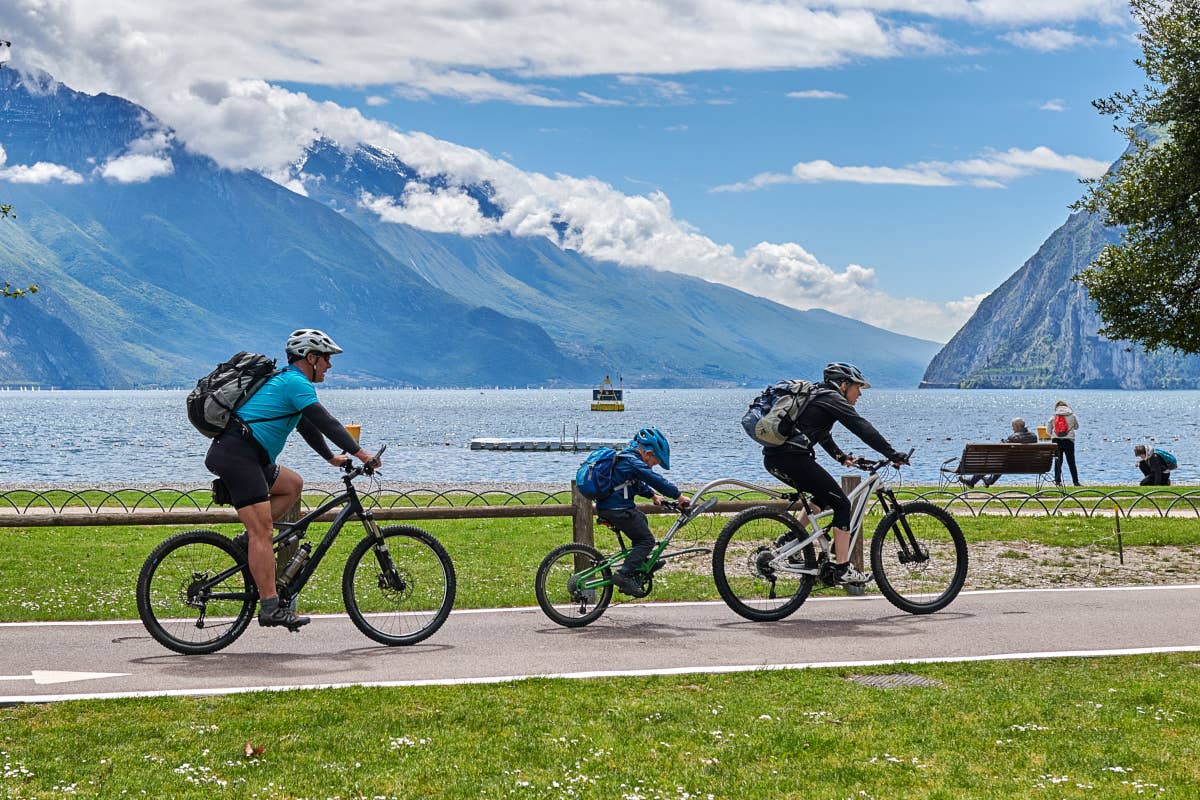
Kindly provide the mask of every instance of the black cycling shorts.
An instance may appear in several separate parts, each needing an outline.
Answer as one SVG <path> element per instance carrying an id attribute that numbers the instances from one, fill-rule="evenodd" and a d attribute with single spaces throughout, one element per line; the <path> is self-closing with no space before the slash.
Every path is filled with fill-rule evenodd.
<path id="1" fill-rule="evenodd" d="M 851 506 L 850 501 L 836 480 L 822 467 L 818 464 L 814 456 L 807 452 L 796 450 L 785 450 L 764 453 L 764 467 L 775 477 L 800 491 L 807 492 L 818 505 L 825 509 L 833 509 L 832 526 L 844 530 L 849 529 Z"/>
<path id="2" fill-rule="evenodd" d="M 255 442 L 244 438 L 236 428 L 231 428 L 215 438 L 210 446 L 205 462 L 206 468 L 221 479 L 225 484 L 234 508 L 238 509 L 269 500 L 270 490 L 279 473 L 279 466 L 270 462 L 265 450 Z"/>

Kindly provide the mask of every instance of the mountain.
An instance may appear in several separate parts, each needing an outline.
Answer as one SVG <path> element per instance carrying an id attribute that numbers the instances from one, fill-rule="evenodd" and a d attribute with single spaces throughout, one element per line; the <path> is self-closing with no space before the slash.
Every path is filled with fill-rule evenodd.
<path id="1" fill-rule="evenodd" d="M 937 347 L 935 343 L 896 334 L 821 310 L 801 311 L 721 285 L 679 274 L 598 261 L 564 248 L 545 238 L 502 235 L 463 236 L 425 231 L 383 220 L 360 201 L 363 195 L 397 197 L 419 176 L 413 168 L 388 151 L 363 145 L 347 152 L 328 140 L 312 146 L 295 170 L 309 196 L 343 212 L 390 253 L 434 285 L 469 303 L 486 304 L 506 314 L 538 323 L 566 350 L 600 363 L 638 384 L 678 385 L 758 383 L 787 375 L 813 375 L 830 360 L 856 361 L 879 385 L 912 386 Z M 500 217 L 489 186 L 465 187 L 485 216 Z"/>
<path id="2" fill-rule="evenodd" d="M 1172 352 L 1147 352 L 1131 342 L 1110 340 L 1098 334 L 1101 320 L 1084 287 L 1071 278 L 1091 264 L 1106 245 L 1119 241 L 1119 230 L 1104 225 L 1099 215 L 1081 211 L 1069 217 L 1022 267 L 982 302 L 972 317 L 931 361 L 920 386 L 934 388 L 1051 388 L 1192 389 L 1200 387 L 1200 357 L 1179 355 Z"/>
<path id="3" fill-rule="evenodd" d="M 613 371 L 634 385 L 709 385 L 764 382 L 788 375 L 812 375 L 831 359 L 856 361 L 881 385 L 914 385 L 937 346 L 822 311 L 803 312 L 696 278 L 596 261 L 540 238 L 438 234 L 381 221 L 360 205 L 362 191 L 398 197 L 417 172 L 386 151 L 363 147 L 348 152 L 320 141 L 303 163 L 308 198 L 252 172 L 227 170 L 181 146 L 150 112 L 118 97 L 77 93 L 46 76 L 0 70 L 0 199 L 15 206 L 19 219 L 0 221 L 0 277 L 16 285 L 39 283 L 38 295 L 0 302 L 0 383 L 82 388 L 187 385 L 237 349 L 276 353 L 288 331 L 305 325 L 327 329 L 345 349 L 329 379 L 343 385 L 586 385 Z M 12 170 L 41 163 L 44 169 L 71 170 L 70 181 L 30 183 Z M 499 215 L 486 186 L 471 187 L 485 213 Z"/>
<path id="4" fill-rule="evenodd" d="M 156 155 L 173 163 L 173 172 L 142 182 L 123 183 L 98 176 L 99 167 L 163 130 L 146 110 L 116 97 L 78 94 L 44 76 L 26 77 L 0 69 L 0 140 L 11 166 L 50 162 L 75 170 L 81 183 L 0 183 L 5 202 L 15 205 L 19 219 L 0 223 L 0 274 L 17 286 L 37 281 L 39 294 L 0 305 L 0 358 L 6 383 L 105 388 L 147 385 L 185 385 L 237 350 L 254 349 L 275 354 L 292 328 L 313 326 L 329 330 L 346 350 L 329 380 L 358 385 L 447 385 L 580 383 L 593 373 L 591 366 L 561 351 L 541 327 L 480 305 L 467 304 L 434 287 L 380 247 L 345 217 L 251 172 L 232 172 L 170 143 Z"/>

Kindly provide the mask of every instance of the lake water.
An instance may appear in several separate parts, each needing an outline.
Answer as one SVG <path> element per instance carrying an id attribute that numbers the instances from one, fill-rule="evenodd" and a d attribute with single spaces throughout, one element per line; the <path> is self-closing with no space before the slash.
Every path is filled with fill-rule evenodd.
<path id="1" fill-rule="evenodd" d="M 328 390 L 321 390 L 321 400 L 339 420 L 362 424 L 364 445 L 371 449 L 387 443 L 386 480 L 425 483 L 468 482 L 568 482 L 583 455 L 572 453 L 506 453 L 468 450 L 467 443 L 474 437 L 535 437 L 626 438 L 644 425 L 660 426 L 672 441 L 672 479 L 693 484 L 728 475 L 758 482 L 770 478 L 762 469 L 760 451 L 741 431 L 738 420 L 755 392 L 747 389 L 627 390 L 625 413 L 589 412 L 590 390 Z M 1178 456 L 1177 482 L 1200 483 L 1200 392 L 871 390 L 866 391 L 857 408 L 899 449 L 916 447 L 909 481 L 933 482 L 943 461 L 960 454 L 964 443 L 998 441 L 1008 434 L 1011 417 L 1024 416 L 1031 430 L 1049 419 L 1056 399 L 1067 399 L 1079 418 L 1077 458 L 1083 483 L 1135 483 L 1141 478 L 1132 455 L 1133 442 L 1154 440 Z M 147 484 L 201 482 L 212 479 L 202 465 L 208 442 L 186 423 L 183 391 L 0 391 L 0 483 Z M 294 435 L 280 460 L 312 481 L 337 480 L 334 471 Z M 848 452 L 869 453 L 856 438 L 837 425 L 833 436 Z"/>

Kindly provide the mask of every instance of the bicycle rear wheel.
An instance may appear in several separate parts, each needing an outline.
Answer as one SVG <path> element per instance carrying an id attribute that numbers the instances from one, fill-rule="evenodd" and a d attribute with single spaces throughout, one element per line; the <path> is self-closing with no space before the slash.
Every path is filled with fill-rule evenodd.
<path id="1" fill-rule="evenodd" d="M 943 509 L 927 502 L 910 502 L 902 505 L 884 517 L 874 533 L 871 544 L 871 563 L 873 576 L 882 593 L 896 607 L 913 614 L 933 613 L 947 606 L 957 595 L 965 582 L 968 568 L 968 556 L 965 538 L 956 521 Z"/>
<path id="2" fill-rule="evenodd" d="M 456 576 L 450 557 L 437 539 L 419 528 L 408 526 L 382 528 L 383 543 L 370 534 L 360 542 L 348 558 L 343 575 L 343 598 L 348 615 L 361 632 L 375 641 L 391 646 L 415 644 L 431 636 L 445 622 L 452 608 L 456 590 Z"/>
<path id="3" fill-rule="evenodd" d="M 540 608 L 553 622 L 566 627 L 583 627 L 600 618 L 610 603 L 613 591 L 611 569 L 605 566 L 583 580 L 605 583 L 600 587 L 579 587 L 581 572 L 595 570 L 605 559 L 595 548 L 579 543 L 569 543 L 556 548 L 547 555 L 539 567 L 535 581 L 535 592 Z"/>
<path id="4" fill-rule="evenodd" d="M 210 530 L 193 530 L 169 537 L 155 548 L 144 563 L 137 582 L 136 598 L 139 615 L 150 636 L 168 649 L 185 654 L 202 654 L 215 652 L 229 645 L 243 633 L 252 618 L 258 595 L 246 564 L 246 553 L 225 536 Z M 214 580 L 224 574 L 223 580 Z"/>
<path id="5" fill-rule="evenodd" d="M 800 523 L 787 513 L 764 507 L 747 509 L 729 521 L 718 535 L 713 551 L 713 566 L 714 580 L 721 596 L 729 607 L 738 614 L 753 621 L 776 621 L 787 617 L 802 605 L 814 585 L 815 575 L 802 575 L 784 572 L 771 564 L 780 545 L 791 539 L 808 536 Z M 814 546 L 810 543 L 788 558 L 794 566 L 807 569 L 816 569 L 817 559 Z"/>

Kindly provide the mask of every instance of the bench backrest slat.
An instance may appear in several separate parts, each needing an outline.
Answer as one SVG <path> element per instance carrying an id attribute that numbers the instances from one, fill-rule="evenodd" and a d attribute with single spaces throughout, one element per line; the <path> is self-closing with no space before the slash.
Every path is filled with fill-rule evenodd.
<path id="1" fill-rule="evenodd" d="M 965 446 L 955 472 L 962 474 L 1040 474 L 1050 471 L 1059 447 L 1055 444 L 980 444 L 972 443 Z"/>

